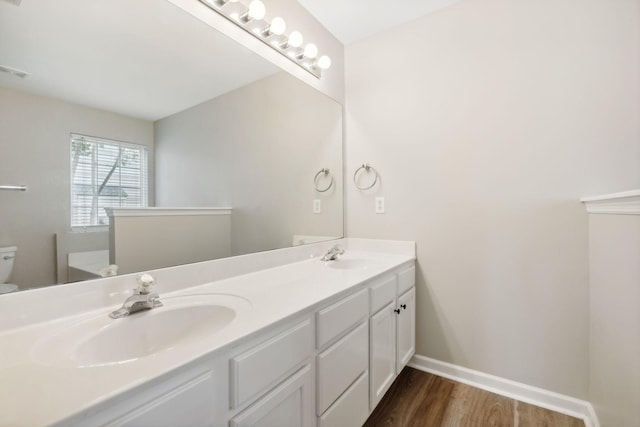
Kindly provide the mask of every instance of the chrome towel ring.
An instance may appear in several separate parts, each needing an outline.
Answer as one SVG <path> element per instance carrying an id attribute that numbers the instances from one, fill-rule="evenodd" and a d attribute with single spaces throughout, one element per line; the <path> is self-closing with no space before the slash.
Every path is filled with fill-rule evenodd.
<path id="1" fill-rule="evenodd" d="M 328 168 L 323 168 L 315 175 L 314 180 L 314 184 L 315 190 L 322 193 L 327 191 L 332 187 L 334 183 L 334 179 L 332 175 L 330 175 L 330 169 Z M 324 188 L 320 188 L 320 179 L 322 176 L 329 177 L 330 181 L 328 185 Z"/>
<path id="2" fill-rule="evenodd" d="M 378 172 L 369 164 L 365 163 L 360 166 L 354 173 L 353 178 L 354 183 L 357 189 L 362 190 L 366 190 L 370 189 L 377 183 L 379 176 Z M 373 182 L 367 186 L 360 186 L 358 183 L 357 177 L 360 171 L 364 171 L 368 173 L 373 171 L 374 177 Z"/>

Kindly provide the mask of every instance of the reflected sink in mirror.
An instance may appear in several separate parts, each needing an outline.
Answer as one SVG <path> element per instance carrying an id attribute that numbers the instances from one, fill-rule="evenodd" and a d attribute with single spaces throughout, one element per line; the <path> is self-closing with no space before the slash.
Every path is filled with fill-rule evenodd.
<path id="1" fill-rule="evenodd" d="M 58 333 L 38 344 L 34 353 L 35 359 L 43 364 L 82 367 L 101 366 L 127 363 L 205 339 L 228 327 L 238 317 L 239 313 L 252 305 L 243 298 L 231 295 L 215 294 L 192 295 L 161 298 L 165 306 L 135 313 L 120 319 L 111 319 L 106 312 L 68 324 Z"/>

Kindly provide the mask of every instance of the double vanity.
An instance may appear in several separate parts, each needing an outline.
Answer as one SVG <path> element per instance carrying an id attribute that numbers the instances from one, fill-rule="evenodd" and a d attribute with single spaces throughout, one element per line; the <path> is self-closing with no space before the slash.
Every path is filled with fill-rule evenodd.
<path id="1" fill-rule="evenodd" d="M 252 426 L 361 426 L 415 351 L 415 243 L 355 239 L 333 241 L 152 271 L 157 282 L 153 289 L 162 305 L 114 319 L 108 315 L 121 307 L 136 287 L 136 275 L 127 275 L 3 296 L 0 300 L 0 378 L 0 426 L 87 426 L 91 425 L 132 426 L 146 425 L 161 426 L 191 425 L 245 427 Z M 330 261 L 320 260 L 336 243 L 346 251 Z"/>

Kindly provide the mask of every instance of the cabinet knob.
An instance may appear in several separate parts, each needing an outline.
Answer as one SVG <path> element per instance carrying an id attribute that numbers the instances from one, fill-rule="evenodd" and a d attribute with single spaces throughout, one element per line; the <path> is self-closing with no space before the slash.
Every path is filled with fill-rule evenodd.
<path id="1" fill-rule="evenodd" d="M 402 309 L 406 309 L 407 308 L 406 304 L 402 304 L 400 305 Z"/>
<path id="2" fill-rule="evenodd" d="M 394 309 L 394 311 L 396 314 L 400 314 L 400 309 Z"/>

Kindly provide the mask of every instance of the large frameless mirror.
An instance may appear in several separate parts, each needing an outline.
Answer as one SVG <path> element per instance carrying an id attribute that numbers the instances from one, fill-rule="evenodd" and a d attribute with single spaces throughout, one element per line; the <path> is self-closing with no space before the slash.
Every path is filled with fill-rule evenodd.
<path id="1" fill-rule="evenodd" d="M 167 1 L 149 0 L 129 1 L 67 0 L 40 2 L 24 0 L 19 6 L 0 1 L 0 189 L 0 230 L 3 292 L 16 285 L 20 290 L 255 252 L 341 237 L 343 233 L 342 159 L 342 106 Z"/>

